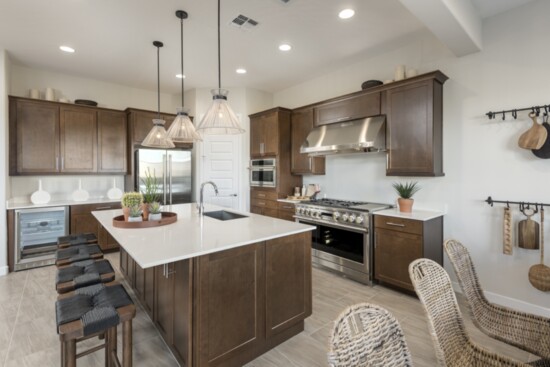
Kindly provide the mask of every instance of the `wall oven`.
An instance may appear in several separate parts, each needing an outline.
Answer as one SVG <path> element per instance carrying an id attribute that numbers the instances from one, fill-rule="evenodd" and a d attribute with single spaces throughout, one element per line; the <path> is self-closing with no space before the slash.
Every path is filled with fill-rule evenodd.
<path id="1" fill-rule="evenodd" d="M 250 180 L 250 186 L 255 187 L 276 187 L 276 159 L 272 158 L 267 158 L 265 159 L 255 159 L 251 160 L 250 171 L 251 169 Z"/>
<path id="2" fill-rule="evenodd" d="M 14 270 L 17 271 L 41 266 L 50 265 L 55 263 L 55 252 L 57 248 L 57 238 L 68 234 L 69 230 L 68 226 L 69 222 L 68 209 L 65 205 L 60 207 L 52 207 L 32 209 L 21 209 L 15 210 L 15 215 L 14 242 L 15 246 L 14 257 Z"/>

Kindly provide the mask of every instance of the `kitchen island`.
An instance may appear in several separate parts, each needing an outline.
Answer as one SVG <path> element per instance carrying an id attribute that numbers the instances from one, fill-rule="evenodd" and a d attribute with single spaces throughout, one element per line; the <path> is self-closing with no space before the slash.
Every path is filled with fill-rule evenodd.
<path id="1" fill-rule="evenodd" d="M 182 366 L 241 366 L 302 331 L 304 327 L 304 319 L 311 314 L 312 301 L 311 282 L 311 226 L 243 212 L 246 217 L 224 221 L 206 216 L 199 216 L 193 203 L 165 206 L 164 210 L 178 213 L 178 222 L 165 226 L 135 229 L 115 228 L 112 223 L 113 217 L 120 215 L 122 210 L 97 211 L 92 213 L 120 244 L 121 271 L 145 310 L 153 320 L 163 338 Z M 207 205 L 205 212 L 223 209 Z"/>

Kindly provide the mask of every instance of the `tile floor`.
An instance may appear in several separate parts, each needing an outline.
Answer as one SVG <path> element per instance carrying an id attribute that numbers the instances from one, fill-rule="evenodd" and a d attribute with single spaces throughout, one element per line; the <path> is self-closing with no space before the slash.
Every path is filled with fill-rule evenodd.
<path id="1" fill-rule="evenodd" d="M 437 365 L 422 306 L 416 298 L 380 286 L 368 287 L 314 268 L 313 275 L 313 315 L 306 320 L 305 331 L 246 365 L 248 367 L 295 367 L 326 366 L 327 343 L 333 321 L 346 306 L 360 302 L 376 303 L 386 308 L 395 315 L 404 330 L 416 367 Z M 54 303 L 56 299 L 56 293 L 53 287 L 55 276 L 55 267 L 47 267 L 14 273 L 0 278 L 0 366 L 11 367 L 59 367 L 59 342 L 55 330 Z M 140 367 L 161 367 L 178 365 L 144 311 L 139 308 L 134 324 L 134 365 Z M 473 339 L 487 348 L 523 361 L 529 361 L 535 358 L 525 352 L 490 339 L 476 329 L 465 315 L 466 323 Z M 77 360 L 79 367 L 103 365 L 103 352 L 97 352 Z M 118 268 L 118 253 L 106 255 L 114 267 Z M 96 340 L 89 340 L 87 344 L 96 344 Z"/>

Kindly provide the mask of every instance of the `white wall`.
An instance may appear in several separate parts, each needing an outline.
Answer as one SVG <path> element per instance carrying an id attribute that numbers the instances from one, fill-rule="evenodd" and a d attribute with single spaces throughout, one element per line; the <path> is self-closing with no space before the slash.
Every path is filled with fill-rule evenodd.
<path id="1" fill-rule="evenodd" d="M 2 132 L 0 139 L 2 149 L 0 149 L 0 172 L 7 172 L 8 162 L 8 105 L 9 75 L 11 66 L 9 57 L 7 53 L 4 49 L 0 49 L 0 128 Z M 0 226 L 0 276 L 7 274 L 7 235 L 6 216 L 6 201 L 9 196 L 9 184 L 6 175 L 0 175 L 0 223 L 3 223 Z"/>
<path id="2" fill-rule="evenodd" d="M 444 162 L 445 178 L 415 178 L 423 187 L 416 197 L 416 207 L 430 207 L 439 204 L 448 204 L 448 213 L 445 217 L 445 238 L 455 238 L 463 242 L 470 250 L 482 284 L 489 297 L 499 302 L 550 316 L 550 294 L 536 290 L 528 282 L 528 268 L 539 261 L 539 252 L 515 248 L 512 256 L 502 255 L 502 229 L 503 207 L 497 205 L 492 208 L 482 201 L 490 195 L 495 199 L 550 203 L 550 161 L 537 158 L 530 152 L 517 147 L 517 139 L 531 124 L 525 113 L 521 113 L 516 122 L 509 115 L 506 121 L 488 119 L 483 115 L 490 110 L 512 109 L 550 103 L 550 50 L 544 46 L 548 43 L 547 15 L 550 11 L 550 1 L 540 0 L 484 20 L 484 51 L 462 58 L 456 58 L 430 34 L 418 34 L 415 40 L 394 50 L 390 50 L 356 64 L 275 94 L 273 103 L 286 107 L 296 107 L 360 89 L 361 82 L 370 79 L 387 79 L 392 76 L 394 65 L 404 63 L 423 72 L 439 69 L 450 77 L 444 87 Z M 318 182 L 328 196 L 349 199 L 394 202 L 396 195 L 390 186 L 393 181 L 402 181 L 407 178 L 385 177 L 385 157 L 380 156 L 339 156 L 327 158 L 326 176 L 304 178 L 305 183 Z M 550 224 L 546 220 L 545 237 L 550 240 Z M 550 264 L 550 251 L 546 251 L 546 263 Z M 454 277 L 452 269 L 446 261 L 446 269 Z M 516 220 L 521 219 L 515 207 Z"/>

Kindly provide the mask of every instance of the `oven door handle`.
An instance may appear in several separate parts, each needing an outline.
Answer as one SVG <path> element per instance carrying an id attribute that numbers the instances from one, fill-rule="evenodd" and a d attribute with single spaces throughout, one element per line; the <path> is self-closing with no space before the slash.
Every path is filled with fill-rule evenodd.
<path id="1" fill-rule="evenodd" d="M 368 229 L 363 227 L 363 228 L 345 225 L 344 224 L 336 223 L 331 222 L 320 219 L 321 220 L 313 220 L 303 219 L 300 217 L 295 216 L 297 222 L 311 225 L 315 226 L 322 225 L 339 229 L 346 229 L 357 232 L 362 233 L 369 233 Z"/>

